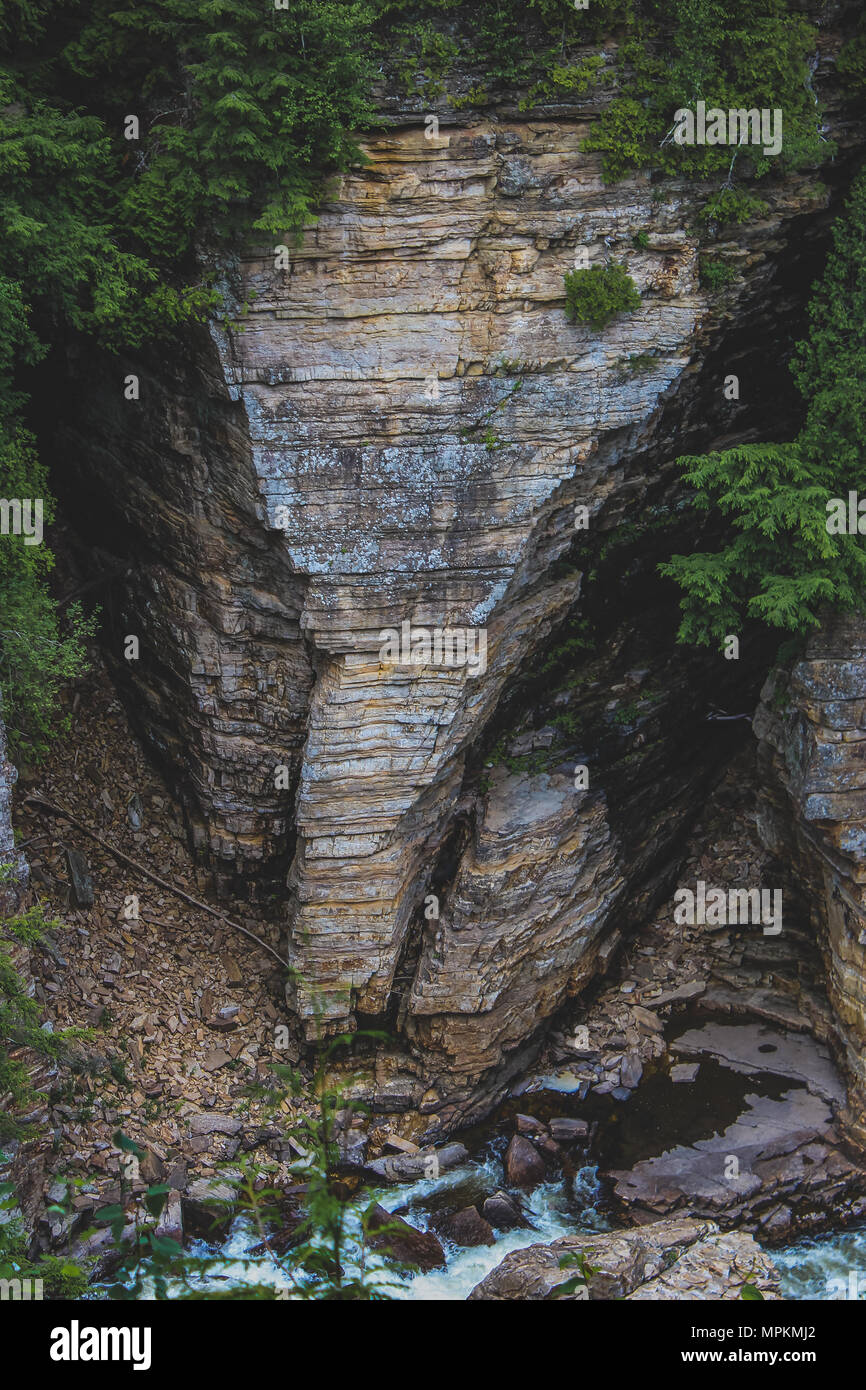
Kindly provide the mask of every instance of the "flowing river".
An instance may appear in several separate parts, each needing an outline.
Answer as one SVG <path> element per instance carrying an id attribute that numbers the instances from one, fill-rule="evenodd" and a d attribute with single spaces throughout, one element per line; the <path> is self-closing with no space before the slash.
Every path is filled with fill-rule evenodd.
<path id="1" fill-rule="evenodd" d="M 367 1256 L 367 1268 L 379 1271 L 391 1297 L 404 1300 L 462 1300 L 511 1251 L 580 1231 L 604 1231 L 618 1225 L 595 1166 L 584 1166 L 569 1180 L 560 1178 L 540 1185 L 525 1196 L 525 1209 L 533 1228 L 500 1233 L 494 1246 L 460 1248 L 443 1239 L 448 1268 L 412 1276 L 395 1274 L 379 1256 Z M 826 1233 L 769 1251 L 780 1272 L 783 1297 L 790 1300 L 866 1298 L 866 1227 Z M 365 1188 L 356 1212 L 373 1200 L 418 1228 L 426 1229 L 439 1211 L 451 1211 L 480 1201 L 503 1185 L 503 1158 L 508 1136 L 500 1133 L 483 1141 L 467 1163 L 440 1177 L 378 1190 Z M 247 1252 L 257 1239 L 246 1217 L 237 1218 L 226 1241 L 217 1249 L 196 1241 L 191 1252 L 199 1257 L 216 1256 L 220 1263 L 218 1284 L 251 1282 L 286 1287 L 287 1281 L 268 1259 L 250 1259 Z M 216 1285 L 212 1274 L 205 1282 Z"/>

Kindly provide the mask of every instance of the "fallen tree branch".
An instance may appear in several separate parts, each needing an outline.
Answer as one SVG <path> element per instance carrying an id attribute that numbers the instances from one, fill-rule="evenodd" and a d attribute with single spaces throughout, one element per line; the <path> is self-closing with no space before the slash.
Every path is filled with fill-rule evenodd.
<path id="1" fill-rule="evenodd" d="M 192 906 L 205 912 L 244 935 L 276 959 L 283 968 L 290 969 L 289 963 L 269 944 L 241 925 L 207 904 L 161 878 L 152 871 L 117 848 L 104 839 L 66 809 L 54 804 L 39 796 L 28 795 L 24 800 L 25 804 L 41 807 L 52 814 L 62 816 L 119 860 L 155 883 L 168 892 L 180 898 Z"/>

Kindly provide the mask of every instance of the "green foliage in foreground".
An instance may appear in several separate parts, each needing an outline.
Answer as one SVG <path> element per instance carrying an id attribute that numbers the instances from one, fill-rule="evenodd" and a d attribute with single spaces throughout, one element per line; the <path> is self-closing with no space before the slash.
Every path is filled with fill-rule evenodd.
<path id="1" fill-rule="evenodd" d="M 53 567 L 53 555 L 45 544 L 28 546 L 19 535 L 0 536 L 0 688 L 7 725 L 10 754 L 15 763 L 37 763 L 46 753 L 52 736 L 58 731 L 57 713 L 61 686 L 86 670 L 85 640 L 94 632 L 95 620 L 85 618 L 79 604 L 71 604 L 62 615 L 48 590 L 47 577 Z M 45 524 L 52 518 L 53 506 L 46 475 L 28 433 L 20 428 L 10 440 L 0 428 L 0 494 L 4 498 L 43 499 Z"/>
<path id="2" fill-rule="evenodd" d="M 347 1105 L 344 1085 L 330 1081 L 328 1071 L 339 1049 L 355 1045 L 358 1036 L 334 1039 L 321 1053 L 309 1090 L 291 1068 L 277 1066 L 274 1073 L 284 1085 L 269 1093 L 276 1115 L 288 1093 L 305 1100 L 312 1090 L 316 1109 L 300 1118 L 290 1132 L 297 1147 L 306 1155 L 292 1168 L 293 1176 L 304 1185 L 302 1215 L 293 1230 L 280 1232 L 286 1221 L 285 1194 L 263 1185 L 261 1164 L 246 1156 L 220 1176 L 233 1191 L 231 1200 L 213 1199 L 214 1232 L 224 1229 L 233 1212 L 245 1218 L 250 1254 L 192 1253 L 158 1228 L 170 1189 L 164 1184 L 152 1184 L 142 1195 L 134 1197 L 122 1167 L 120 1201 L 97 1212 L 97 1222 L 112 1231 L 113 1273 L 102 1289 L 115 1299 L 199 1300 L 386 1301 L 395 1284 L 394 1273 L 409 1267 L 396 1260 L 371 1259 L 371 1245 L 379 1249 L 390 1226 L 377 1226 L 373 1235 L 370 1213 L 359 1198 L 345 1191 L 337 1174 L 339 1154 L 336 1138 L 336 1114 Z M 144 1150 L 120 1130 L 113 1136 L 115 1144 L 133 1159 L 143 1158 Z M 232 1267 L 232 1281 L 220 1289 L 228 1266 Z M 243 1269 L 243 1280 L 237 1280 L 237 1266 Z"/>
<path id="3" fill-rule="evenodd" d="M 12 1053 L 24 1047 L 39 1056 L 57 1059 L 66 1053 L 71 1042 L 86 1035 L 86 1030 L 71 1029 L 50 1033 L 43 1030 L 40 1023 L 41 1006 L 29 996 L 12 956 L 11 949 L 13 942 L 32 949 L 38 949 L 48 931 L 57 924 L 46 921 L 41 908 L 35 905 L 19 916 L 0 923 L 0 1096 L 9 1096 L 10 1107 L 0 1111 L 0 1138 L 16 1137 L 23 1131 L 14 1117 L 14 1110 L 31 1101 L 33 1096 L 26 1062 Z"/>
<path id="4" fill-rule="evenodd" d="M 803 635 L 819 625 L 821 607 L 866 608 L 866 545 L 861 535 L 827 533 L 828 499 L 847 499 L 851 490 L 866 496 L 866 169 L 855 182 L 846 212 L 837 222 L 828 264 L 810 306 L 810 329 L 792 364 L 798 387 L 808 403 L 806 422 L 794 443 L 745 445 L 705 456 L 679 459 L 698 509 L 722 515 L 728 527 L 721 550 L 676 556 L 659 568 L 682 587 L 680 640 L 702 644 L 719 643 L 727 633 L 740 632 L 745 621 L 754 618 L 773 628 Z"/>
<path id="5" fill-rule="evenodd" d="M 587 323 L 596 330 L 600 330 L 618 314 L 632 312 L 640 306 L 640 295 L 634 282 L 623 265 L 613 262 L 604 266 L 596 264 L 588 268 L 566 272 L 564 279 L 568 314 L 579 322 Z"/>

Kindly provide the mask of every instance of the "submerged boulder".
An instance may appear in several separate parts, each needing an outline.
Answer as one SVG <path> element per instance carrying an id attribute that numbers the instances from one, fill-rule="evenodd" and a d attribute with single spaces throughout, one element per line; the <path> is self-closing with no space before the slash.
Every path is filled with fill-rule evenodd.
<path id="1" fill-rule="evenodd" d="M 391 1213 L 377 1204 L 367 1214 L 367 1227 L 370 1246 L 400 1263 L 413 1266 L 422 1272 L 446 1267 L 446 1258 L 440 1241 L 433 1232 L 419 1230 L 399 1216 Z"/>
<path id="2" fill-rule="evenodd" d="M 496 1238 L 491 1225 L 478 1211 L 475 1206 L 468 1206 L 457 1212 L 450 1215 L 439 1222 L 437 1228 L 442 1235 L 459 1246 L 470 1247 L 495 1244 Z"/>

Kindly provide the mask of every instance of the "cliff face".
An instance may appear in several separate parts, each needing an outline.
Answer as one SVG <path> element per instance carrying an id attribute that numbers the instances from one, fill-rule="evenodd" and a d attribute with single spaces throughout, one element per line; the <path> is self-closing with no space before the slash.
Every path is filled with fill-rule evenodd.
<path id="1" fill-rule="evenodd" d="M 353 1008 L 368 1016 L 384 1012 L 411 919 L 421 899 L 462 778 L 464 751 L 492 716 L 507 677 L 535 651 L 574 598 L 574 579 L 547 581 L 545 574 L 574 538 L 574 506 L 582 500 L 594 513 L 622 479 L 623 459 L 663 392 L 686 367 L 701 303 L 695 291 L 695 252 L 681 232 L 653 214 L 648 187 L 621 189 L 613 200 L 577 147 L 587 128 L 574 121 L 498 126 L 488 120 L 430 142 L 416 125 L 371 142 L 369 169 L 349 180 L 294 260 L 291 273 L 273 273 L 273 253 L 242 263 L 244 295 L 257 294 L 242 333 L 224 347 L 224 371 L 244 401 L 261 491 L 272 527 L 286 508 L 285 549 L 291 567 L 308 575 L 301 626 L 319 661 L 298 796 L 292 932 L 297 962 L 327 995 L 327 1017 L 341 1024 Z M 645 295 L 640 314 L 600 335 L 568 324 L 562 312 L 562 274 L 573 262 L 576 241 L 605 258 L 616 244 Z M 487 671 L 398 665 L 380 659 L 381 630 L 415 626 L 486 628 Z M 621 362 L 631 354 L 653 353 L 652 369 L 623 384 Z M 634 252 L 629 239 L 637 222 L 654 229 L 654 254 Z M 599 451 L 600 437 L 615 433 L 619 443 Z"/>
<path id="2" fill-rule="evenodd" d="M 508 109 L 455 121 L 427 140 L 421 112 L 394 112 L 390 129 L 367 142 L 368 165 L 343 183 L 285 267 L 272 246 L 249 249 L 225 275 L 238 304 L 250 302 L 241 327 L 194 341 L 187 360 L 116 365 L 79 361 L 72 373 L 92 373 L 87 401 L 71 402 L 61 445 L 73 468 L 82 531 L 103 563 L 128 562 L 107 605 L 115 663 L 141 731 L 174 774 L 197 841 L 226 890 L 282 883 L 291 956 L 300 980 L 291 1001 L 315 1030 L 386 1018 L 398 1026 L 405 1051 L 379 1067 L 380 1103 L 421 1104 L 449 1124 L 465 1116 L 516 1068 L 539 1025 L 588 979 L 616 940 L 626 897 L 635 915 L 670 884 L 678 837 L 723 746 L 707 737 L 705 697 L 738 684 L 718 657 L 682 658 L 671 653 L 670 597 L 646 596 L 654 561 L 605 575 L 624 603 L 600 601 L 607 652 L 593 656 L 592 679 L 560 700 L 574 736 L 541 731 L 539 747 L 561 751 L 561 767 L 492 773 L 487 790 L 471 772 L 496 713 L 580 609 L 582 579 L 574 508 L 588 507 L 590 536 L 639 522 L 653 498 L 677 499 L 670 464 L 678 452 L 795 428 L 781 345 L 795 325 L 827 231 L 823 196 L 799 177 L 771 188 L 767 216 L 716 247 L 741 273 L 720 307 L 698 287 L 698 250 L 686 229 L 708 191 L 638 177 L 604 187 L 597 158 L 579 153 L 594 108 L 530 120 Z M 641 309 L 598 332 L 566 320 L 562 276 L 585 245 L 591 263 L 622 260 L 641 291 Z M 487 668 L 403 664 L 382 655 L 382 630 L 413 627 L 485 629 Z M 124 370 L 141 375 L 141 401 L 122 400 Z M 728 401 L 721 390 L 726 373 L 739 373 L 742 400 Z M 121 659 L 125 634 L 140 635 L 140 660 Z M 574 789 L 573 762 L 591 765 L 590 788 Z M 421 912 L 429 892 L 441 899 L 439 920 Z M 643 610 L 647 630 L 628 635 Z"/>
<path id="3" fill-rule="evenodd" d="M 804 659 L 796 663 L 790 673 L 774 672 L 768 680 L 755 721 L 763 791 L 759 827 L 767 846 L 785 862 L 791 873 L 796 907 L 807 918 L 822 949 L 839 1046 L 849 1079 L 847 1126 L 861 1147 L 866 1143 L 866 880 L 866 625 L 861 618 L 834 618 L 808 645 Z"/>

